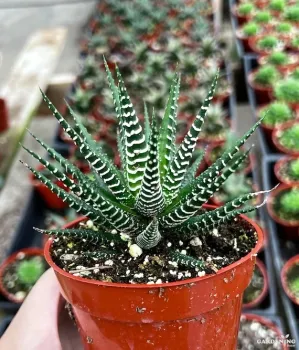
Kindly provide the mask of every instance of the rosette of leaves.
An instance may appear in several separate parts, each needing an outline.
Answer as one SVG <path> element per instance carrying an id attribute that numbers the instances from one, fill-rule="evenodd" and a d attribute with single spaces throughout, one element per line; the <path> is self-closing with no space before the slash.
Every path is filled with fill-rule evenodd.
<path id="1" fill-rule="evenodd" d="M 227 114 L 227 113 L 220 104 L 217 103 L 210 106 L 209 110 L 207 111 L 206 118 L 206 122 L 203 126 L 202 131 L 202 135 L 200 136 L 203 136 L 209 139 L 226 139 L 227 133 L 229 128 L 229 124 L 226 118 Z"/>
<path id="2" fill-rule="evenodd" d="M 78 116 L 70 109 L 75 122 L 73 127 L 67 122 L 43 93 L 43 98 L 60 124 L 73 140 L 90 165 L 95 178 L 82 174 L 75 166 L 34 135 L 35 140 L 73 177 L 67 177 L 65 173 L 54 168 L 49 162 L 32 151 L 27 151 L 66 185 L 70 192 L 62 190 L 29 165 L 25 164 L 40 181 L 81 214 L 86 216 L 96 225 L 97 230 L 85 228 L 50 230 L 40 230 L 46 234 L 87 240 L 95 244 L 105 241 L 121 242 L 112 252 L 102 247 L 98 252 L 94 251 L 91 255 L 105 257 L 127 251 L 133 256 L 139 256 L 143 250 L 154 250 L 158 256 L 160 243 L 167 238 L 185 241 L 198 236 L 203 232 L 231 220 L 241 213 L 248 213 L 255 210 L 255 206 L 241 207 L 247 202 L 257 197 L 259 193 L 245 194 L 223 206 L 207 212 L 202 207 L 246 158 L 249 152 L 242 154 L 231 163 L 231 160 L 258 126 L 258 122 L 211 166 L 199 176 L 195 178 L 194 168 L 189 166 L 211 101 L 218 81 L 216 76 L 204 102 L 180 145 L 175 146 L 177 115 L 180 80 L 179 74 L 175 74 L 161 124 L 157 125 L 156 114 L 152 113 L 150 122 L 147 107 L 144 112 L 145 120 L 144 127 L 141 126 L 119 71 L 117 70 L 117 84 L 106 64 L 109 83 L 112 92 L 118 123 L 118 143 L 122 169 L 116 168 L 97 142 L 90 137 Z M 203 262 L 195 257 L 171 248 L 167 254 L 180 265 L 192 267 L 203 267 Z M 124 242 L 124 234 L 127 242 Z"/>
<path id="3" fill-rule="evenodd" d="M 293 119 L 295 118 L 295 114 L 294 113 L 287 103 L 276 101 L 275 101 L 270 104 L 262 108 L 259 113 L 259 117 L 264 119 L 262 123 L 268 126 L 273 127 Z"/>

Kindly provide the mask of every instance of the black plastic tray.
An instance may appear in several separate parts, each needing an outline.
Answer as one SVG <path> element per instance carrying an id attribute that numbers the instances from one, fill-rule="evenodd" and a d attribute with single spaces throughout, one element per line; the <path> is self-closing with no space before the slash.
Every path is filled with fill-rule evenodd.
<path id="1" fill-rule="evenodd" d="M 273 260 L 277 279 L 278 281 L 278 288 L 282 302 L 283 310 L 286 315 L 289 328 L 293 337 L 296 341 L 297 347 L 299 343 L 299 307 L 293 304 L 284 291 L 280 279 L 280 274 L 283 264 L 291 257 L 299 253 L 299 246 L 298 242 L 289 241 L 280 237 L 278 233 L 278 228 L 275 222 L 270 217 L 267 212 L 266 208 L 264 208 L 264 213 L 266 220 L 268 230 L 270 247 L 271 247 Z M 272 155 L 264 158 L 262 167 L 263 177 L 264 189 L 269 189 L 274 187 L 279 182 L 275 179 L 274 170 L 274 164 L 281 157 L 278 155 Z"/>
<path id="2" fill-rule="evenodd" d="M 0 323 L 0 339 L 8 327 L 13 318 L 13 316 L 7 316 L 5 317 L 4 317 Z"/>

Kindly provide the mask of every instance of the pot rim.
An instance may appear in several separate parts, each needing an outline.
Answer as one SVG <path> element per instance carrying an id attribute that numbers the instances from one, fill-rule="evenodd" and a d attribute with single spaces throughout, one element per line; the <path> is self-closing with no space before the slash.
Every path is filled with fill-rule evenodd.
<path id="1" fill-rule="evenodd" d="M 287 283 L 287 274 L 291 267 L 297 262 L 299 263 L 299 253 L 288 260 L 286 262 L 283 266 L 280 276 L 282 285 L 284 290 L 287 295 L 292 301 L 294 303 L 297 305 L 299 305 L 299 298 L 296 298 L 294 295 L 290 290 Z"/>
<path id="2" fill-rule="evenodd" d="M 261 249 L 263 245 L 263 234 L 262 230 L 257 223 L 242 214 L 238 216 L 248 222 L 255 230 L 258 236 L 257 242 L 254 248 L 246 255 L 232 264 L 220 269 L 217 273 L 201 277 L 197 277 L 180 281 L 158 284 L 154 285 L 155 288 L 164 287 L 162 288 L 174 287 L 184 285 L 201 281 L 208 279 L 216 275 L 221 275 L 235 268 L 241 264 L 245 261 L 257 255 L 257 254 Z M 45 258 L 47 262 L 55 271 L 55 272 L 78 282 L 109 287 L 125 288 L 136 289 L 153 289 L 153 284 L 134 284 L 118 283 L 106 282 L 95 280 L 88 279 L 72 275 L 59 267 L 54 263 L 50 254 L 50 249 L 54 238 L 49 238 L 45 246 L 44 251 Z M 76 224 L 83 220 L 88 220 L 84 217 L 80 217 L 63 227 L 66 228 Z M 205 205 L 206 208 L 215 208 L 215 206 L 209 205 Z"/>
<path id="3" fill-rule="evenodd" d="M 262 275 L 264 280 L 264 284 L 260 294 L 259 296 L 250 302 L 246 303 L 243 303 L 242 306 L 245 309 L 253 308 L 258 306 L 258 305 L 262 303 L 262 302 L 266 297 L 268 293 L 269 289 L 269 282 L 267 270 L 265 265 L 258 257 L 256 260 L 256 265 L 259 269 Z"/>
<path id="4" fill-rule="evenodd" d="M 0 268 L 0 293 L 4 296 L 9 300 L 17 304 L 22 304 L 26 297 L 24 299 L 20 300 L 16 298 L 15 298 L 13 294 L 9 293 L 2 283 L 2 279 L 5 268 L 10 265 L 10 264 L 16 260 L 16 256 L 21 253 L 24 253 L 29 256 L 35 256 L 33 255 L 40 256 L 44 256 L 44 253 L 42 248 L 34 247 L 29 247 L 31 248 L 26 248 L 20 249 L 16 251 L 10 255 L 1 263 Z"/>

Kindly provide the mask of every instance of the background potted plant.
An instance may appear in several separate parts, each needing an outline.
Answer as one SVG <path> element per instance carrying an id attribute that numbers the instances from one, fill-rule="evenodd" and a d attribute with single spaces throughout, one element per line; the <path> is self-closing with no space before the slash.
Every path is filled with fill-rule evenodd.
<path id="1" fill-rule="evenodd" d="M 241 24 L 247 21 L 252 17 L 256 10 L 255 5 L 249 2 L 247 2 L 245 3 L 236 4 L 232 9 L 232 11 L 233 15 L 237 17 L 239 24 Z"/>
<path id="2" fill-rule="evenodd" d="M 285 292 L 292 301 L 294 303 L 298 306 L 299 304 L 299 255 L 296 255 L 287 261 L 284 265 L 281 272 L 281 279 L 283 287 Z"/>
<path id="3" fill-rule="evenodd" d="M 278 52 L 274 52 L 269 55 L 261 56 L 258 59 L 259 66 L 260 65 L 272 65 L 274 66 L 283 74 L 293 69 L 298 65 L 299 59 L 298 55 L 290 53 L 279 51 Z"/>
<path id="4" fill-rule="evenodd" d="M 251 72 L 248 77 L 248 82 L 254 91 L 255 92 L 258 103 L 267 103 L 270 99 L 269 93 L 272 91 L 274 83 L 280 78 L 280 74 L 278 70 L 272 65 L 264 65 Z"/>
<path id="5" fill-rule="evenodd" d="M 282 124 L 278 126 L 274 130 L 272 134 L 272 140 L 277 150 L 283 153 L 293 156 L 299 156 L 299 122 L 295 121 L 291 121 Z"/>
<path id="6" fill-rule="evenodd" d="M 251 21 L 247 23 L 246 23 L 241 27 L 237 29 L 236 33 L 236 37 L 241 41 L 242 41 L 244 49 L 246 52 L 250 52 L 251 50 L 250 46 L 249 45 L 249 38 L 259 35 L 262 31 L 262 28 L 258 23 Z"/>
<path id="7" fill-rule="evenodd" d="M 205 156 L 204 156 L 207 166 L 209 166 L 213 164 L 225 151 L 230 149 L 237 140 L 237 136 L 232 132 L 231 131 L 227 133 L 227 137 L 225 142 L 220 144 L 214 143 L 210 144 L 206 149 Z M 241 172 L 245 174 L 246 175 L 250 175 L 248 174 L 252 173 L 252 169 L 254 162 L 254 157 L 252 153 L 250 153 L 248 158 L 240 166 L 237 170 L 237 172 Z M 245 151 L 241 149 L 240 153 L 241 152 L 245 153 Z M 237 156 L 240 154 L 236 155 Z"/>
<path id="8" fill-rule="evenodd" d="M 299 238 L 298 226 L 299 228 L 299 190 L 297 187 L 293 187 L 289 185 L 281 185 L 272 192 L 268 198 L 267 205 L 268 212 L 274 221 L 278 224 L 280 229 L 279 231 L 283 236 L 284 238 L 295 239 Z"/>
<path id="9" fill-rule="evenodd" d="M 266 139 L 268 143 L 272 146 L 274 146 L 272 140 L 272 134 L 274 129 L 280 125 L 288 121 L 296 119 L 296 113 L 284 102 L 274 101 L 269 104 L 264 105 L 259 108 L 257 112 L 257 117 L 262 120 L 261 125 Z"/>
<path id="10" fill-rule="evenodd" d="M 250 284 L 245 291 L 243 297 L 243 309 L 255 308 L 259 306 L 263 301 L 266 297 L 268 292 L 268 276 L 266 268 L 263 262 L 257 258 L 255 267 L 252 278 Z"/>
<path id="11" fill-rule="evenodd" d="M 174 151 L 175 129 L 171 127 L 176 119 L 179 79 L 176 75 L 173 81 L 165 114 L 159 132 L 153 115 L 151 127 L 146 126 L 144 132 L 136 116 L 119 72 L 117 72 L 118 88 L 108 70 L 109 80 L 120 120 L 120 154 L 124 168 L 124 181 L 118 170 L 112 166 L 76 117 L 78 128 L 72 128 L 43 94 L 45 100 L 57 119 L 75 141 L 106 185 L 109 192 L 87 177 L 66 160 L 60 159 L 61 165 L 68 168 L 77 181 L 71 186 L 77 197 L 55 186 L 44 176 L 28 165 L 29 169 L 45 184 L 82 214 L 90 218 L 72 223 L 62 230 L 40 231 L 56 237 L 45 245 L 45 257 L 53 268 L 61 285 L 64 297 L 72 304 L 75 317 L 86 349 L 99 346 L 109 349 L 122 348 L 128 343 L 143 348 L 152 342 L 155 347 L 182 348 L 196 349 L 199 339 L 204 349 L 212 340 L 215 347 L 225 342 L 228 349 L 235 348 L 243 292 L 250 282 L 256 255 L 262 244 L 262 233 L 256 224 L 244 217 L 235 217 L 239 214 L 253 211 L 255 207 L 241 208 L 242 204 L 256 197 L 260 193 L 248 194 L 222 207 L 208 211 L 202 206 L 215 190 L 245 159 L 244 154 L 231 164 L 230 160 L 257 127 L 258 123 L 212 166 L 198 177 L 193 186 L 180 188 L 193 153 L 189 151 L 191 144 L 195 149 L 199 128 L 203 121 L 215 89 L 216 79 L 189 131 L 170 162 L 169 154 Z M 198 235 L 202 228 L 210 226 L 219 233 L 210 237 L 219 241 L 222 231 L 219 220 L 235 227 L 236 233 L 249 236 L 237 250 L 231 247 L 238 255 L 235 263 L 211 261 L 197 260 L 198 253 L 205 245 L 204 236 Z M 47 148 L 49 153 L 55 157 L 54 149 Z M 62 173 L 56 172 L 56 177 L 65 178 Z M 217 334 L 220 318 L 222 329 Z M 62 249 L 62 255 L 56 254 L 57 249 Z M 232 325 L 232 313 L 237 323 Z M 65 255 L 72 256 L 71 260 L 65 259 Z M 192 331 L 192 338 L 185 336 Z M 163 325 L 163 331 L 156 324 Z M 206 190 L 202 191 L 204 182 Z"/>
<path id="12" fill-rule="evenodd" d="M 299 158 L 293 157 L 283 157 L 276 162 L 274 167 L 274 171 L 275 175 L 279 182 L 289 185 L 294 186 L 299 186 Z"/>
<path id="13" fill-rule="evenodd" d="M 258 54 L 259 55 L 266 55 L 271 53 L 275 51 L 283 51 L 286 45 L 286 42 L 277 34 L 271 33 L 273 34 L 263 34 L 253 37 L 249 38 L 249 39 L 248 43 L 252 51 Z"/>
<path id="14" fill-rule="evenodd" d="M 44 273 L 47 268 L 47 265 L 43 256 L 43 250 L 36 248 L 26 248 L 14 253 L 3 262 L 0 267 L 0 291 L 7 299 L 15 303 L 22 303 L 25 298 L 39 278 Z"/>
<path id="15" fill-rule="evenodd" d="M 278 340 L 283 338 L 283 334 L 281 330 L 270 320 L 262 316 L 254 314 L 249 314 L 245 313 L 247 314 L 242 314 L 240 322 L 240 328 L 238 336 L 238 349 L 242 350 L 246 350 L 250 346 L 254 347 L 260 340 L 260 342 L 264 341 L 269 344 L 277 343 L 277 339 Z M 287 345 L 283 344 L 281 345 L 278 343 L 278 349 L 283 350 L 287 350 Z"/>
<path id="16" fill-rule="evenodd" d="M 294 78 L 295 77 L 289 77 L 289 78 L 275 82 L 273 93 L 274 97 L 279 100 L 288 103 L 294 110 L 298 111 L 299 109 L 299 80 Z"/>

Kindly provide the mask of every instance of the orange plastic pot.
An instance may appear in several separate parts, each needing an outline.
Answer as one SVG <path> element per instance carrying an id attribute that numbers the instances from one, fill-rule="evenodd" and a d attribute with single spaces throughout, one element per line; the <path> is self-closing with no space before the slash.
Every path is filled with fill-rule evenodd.
<path id="1" fill-rule="evenodd" d="M 20 304 L 24 301 L 19 299 L 18 299 L 6 289 L 2 282 L 2 280 L 4 273 L 5 269 L 14 262 L 17 258 L 18 254 L 23 253 L 27 256 L 43 256 L 43 250 L 39 248 L 25 248 L 18 251 L 17 251 L 4 260 L 0 267 L 0 291 L 2 295 L 3 295 L 9 300 L 14 303 Z"/>
<path id="2" fill-rule="evenodd" d="M 299 298 L 294 295 L 291 291 L 288 285 L 287 279 L 288 273 L 292 268 L 295 265 L 299 265 L 299 255 L 295 255 L 297 256 L 294 256 L 285 263 L 282 269 L 281 274 L 281 280 L 283 288 L 285 292 L 292 301 L 292 302 L 298 306 L 299 306 Z"/>
<path id="3" fill-rule="evenodd" d="M 59 268 L 53 261 L 50 254 L 52 239 L 49 239 L 45 247 L 45 257 L 47 261 L 54 270 L 59 281 L 64 298 L 71 304 L 85 349 L 110 350 L 140 349 L 195 350 L 217 350 L 221 349 L 232 350 L 236 349 L 239 323 L 242 305 L 242 296 L 251 279 L 257 254 L 263 244 L 263 237 L 262 230 L 251 220 L 242 215 L 242 218 L 251 224 L 258 234 L 258 241 L 254 249 L 243 258 L 211 275 L 166 284 L 148 285 L 110 283 L 76 277 Z M 75 227 L 83 218 L 68 224 L 66 228 Z"/>

